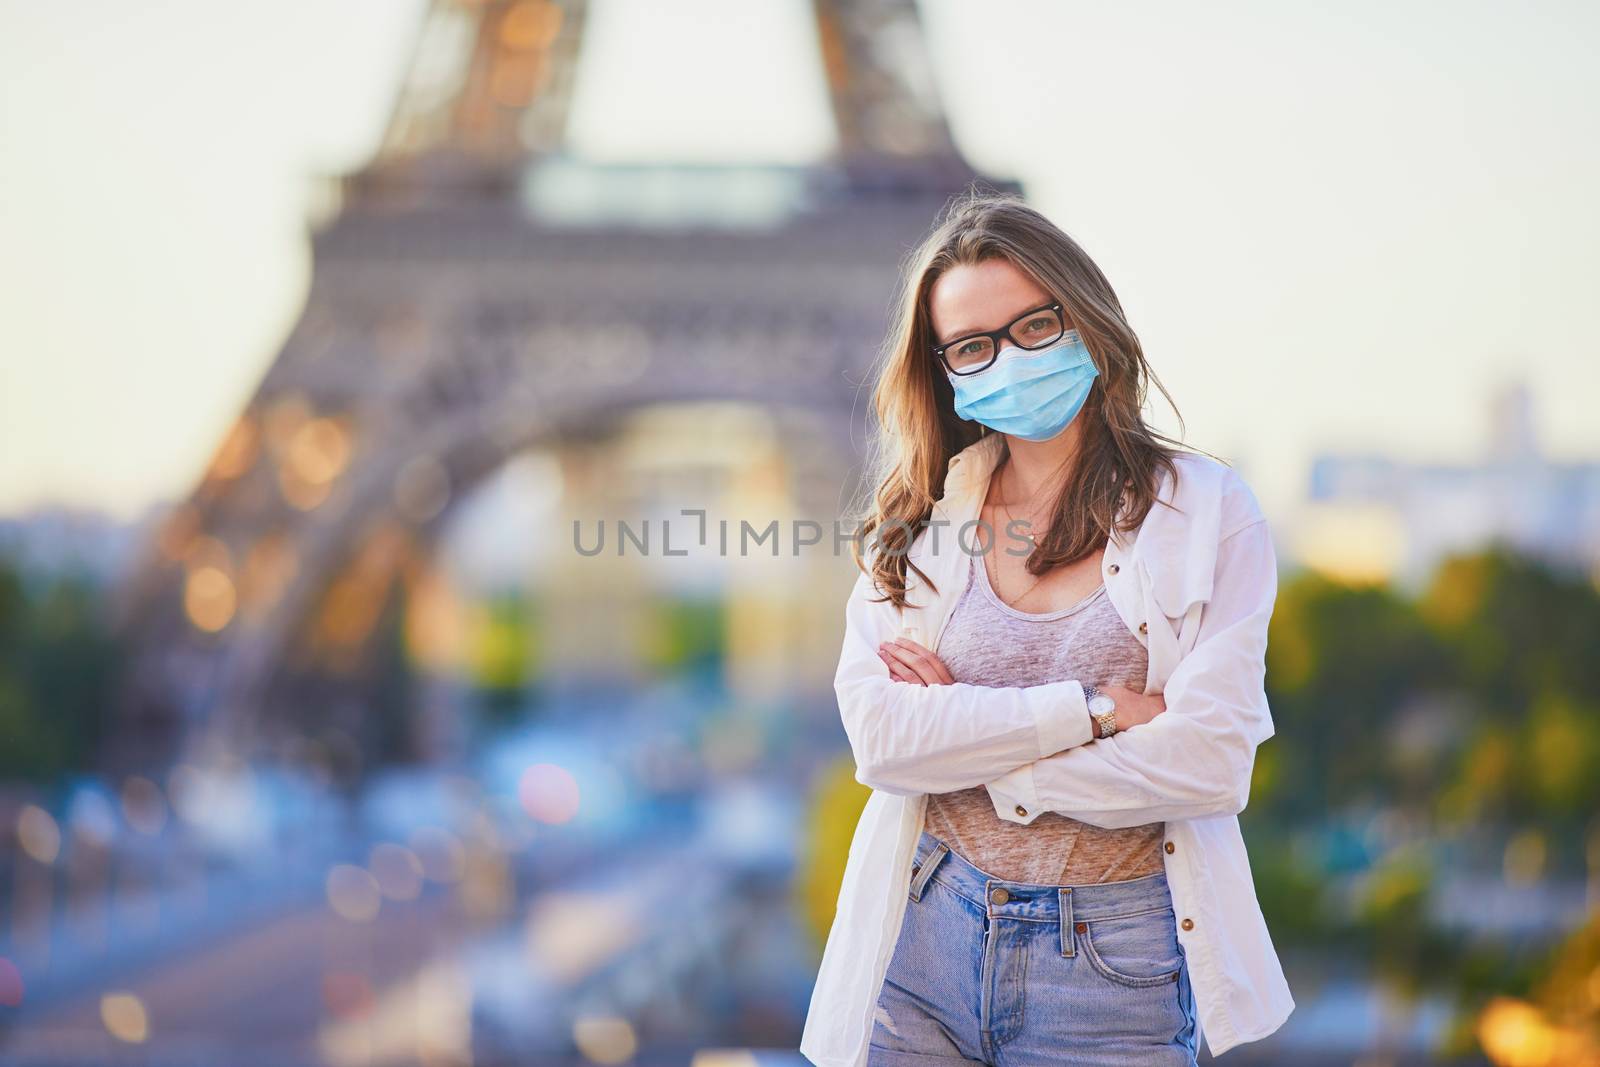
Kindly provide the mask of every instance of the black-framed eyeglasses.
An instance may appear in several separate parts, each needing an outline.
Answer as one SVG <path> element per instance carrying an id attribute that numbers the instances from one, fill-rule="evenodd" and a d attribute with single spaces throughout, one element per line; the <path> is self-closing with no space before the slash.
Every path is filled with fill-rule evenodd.
<path id="1" fill-rule="evenodd" d="M 1021 349 L 1036 349 L 1050 345 L 1063 336 L 1065 332 L 1062 304 L 1051 303 L 1026 311 L 1001 330 L 974 333 L 931 348 L 934 354 L 951 374 L 964 376 L 981 372 L 997 359 L 1002 339 L 1008 338 Z"/>

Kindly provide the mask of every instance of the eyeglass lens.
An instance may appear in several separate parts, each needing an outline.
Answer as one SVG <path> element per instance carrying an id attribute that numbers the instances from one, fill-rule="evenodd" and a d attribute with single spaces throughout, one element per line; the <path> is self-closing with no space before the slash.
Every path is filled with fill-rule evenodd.
<path id="1" fill-rule="evenodd" d="M 1060 315 L 1055 309 L 1046 309 L 1026 315 L 1009 326 L 1008 333 L 1015 344 L 1024 349 L 1038 348 L 1051 344 L 1065 333 Z M 944 356 L 951 369 L 956 373 L 973 373 L 992 362 L 997 355 L 993 337 L 977 336 L 961 341 L 945 349 Z"/>

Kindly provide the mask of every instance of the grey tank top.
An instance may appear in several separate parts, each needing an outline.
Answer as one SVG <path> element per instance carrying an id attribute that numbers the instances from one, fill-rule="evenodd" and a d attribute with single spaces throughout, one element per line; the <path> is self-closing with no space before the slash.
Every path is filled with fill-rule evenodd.
<path id="1" fill-rule="evenodd" d="M 998 687 L 1023 687 L 1068 680 L 1101 685 L 1116 684 L 1142 691 L 1147 672 L 1147 651 L 1127 627 L 1108 598 L 1104 584 L 1072 606 L 1048 613 L 1024 613 L 1003 602 L 992 588 L 982 556 L 970 553 L 967 585 L 944 629 L 936 653 L 957 682 Z M 1166 824 L 1159 822 L 1108 830 L 1050 811 L 1042 812 L 1027 826 L 999 818 L 985 786 L 980 786 L 927 796 L 925 829 L 979 869 L 1006 880 L 1048 885 L 1090 884 L 1134 878 L 1165 869 L 1161 851 Z"/>

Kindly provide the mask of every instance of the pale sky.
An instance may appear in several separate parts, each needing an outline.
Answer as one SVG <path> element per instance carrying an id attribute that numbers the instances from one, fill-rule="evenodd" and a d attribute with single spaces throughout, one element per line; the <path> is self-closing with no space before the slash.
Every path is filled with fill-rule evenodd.
<path id="1" fill-rule="evenodd" d="M 1600 5 L 1353 1 L 1337 4 L 923 0 L 921 7 L 956 140 L 979 168 L 1020 178 L 1034 202 L 1081 242 L 1112 280 L 1153 365 L 1187 417 L 1189 442 L 1239 463 L 1270 513 L 1300 498 L 1310 455 L 1322 448 L 1363 448 L 1446 461 L 1474 459 L 1482 449 L 1489 389 L 1514 374 L 1530 382 L 1547 450 L 1560 458 L 1600 457 L 1600 324 L 1592 312 L 1600 270 L 1600 64 Z M 51 502 L 84 504 L 130 518 L 155 500 L 186 494 L 293 325 L 310 284 L 305 218 L 312 175 L 357 167 L 380 135 L 421 4 L 418 0 L 167 0 L 159 4 L 0 2 L 0 515 Z M 595 0 L 574 118 L 573 149 L 593 157 L 804 160 L 822 152 L 832 134 L 802 0 Z M 1156 405 L 1158 426 L 1175 432 L 1168 409 Z"/>

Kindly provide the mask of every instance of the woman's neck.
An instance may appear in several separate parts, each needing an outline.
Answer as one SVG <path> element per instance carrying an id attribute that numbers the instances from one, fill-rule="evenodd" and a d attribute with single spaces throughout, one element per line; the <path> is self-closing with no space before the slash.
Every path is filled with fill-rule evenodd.
<path id="1" fill-rule="evenodd" d="M 995 475 L 999 482 L 993 495 L 1003 506 L 1019 514 L 1039 507 L 1047 495 L 1052 495 L 1071 476 L 1073 464 L 1076 460 L 1080 435 L 1079 421 L 1075 420 L 1060 434 L 1048 441 L 1036 442 L 1009 436 L 1006 442 L 1006 455 L 996 469 Z"/>

